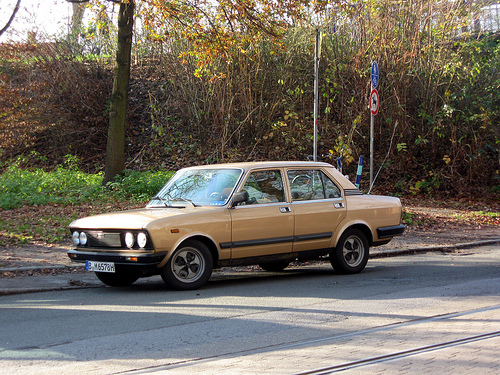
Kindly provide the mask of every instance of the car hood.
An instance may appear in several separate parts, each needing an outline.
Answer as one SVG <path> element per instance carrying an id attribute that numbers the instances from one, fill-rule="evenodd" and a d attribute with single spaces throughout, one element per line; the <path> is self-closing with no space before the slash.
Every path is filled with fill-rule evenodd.
<path id="1" fill-rule="evenodd" d="M 212 210 L 212 207 L 202 207 L 170 208 L 144 208 L 119 212 L 109 213 L 86 217 L 74 221 L 68 226 L 72 228 L 97 229 L 142 229 L 155 221 L 171 217 L 176 217 L 197 212 L 204 212 Z"/>

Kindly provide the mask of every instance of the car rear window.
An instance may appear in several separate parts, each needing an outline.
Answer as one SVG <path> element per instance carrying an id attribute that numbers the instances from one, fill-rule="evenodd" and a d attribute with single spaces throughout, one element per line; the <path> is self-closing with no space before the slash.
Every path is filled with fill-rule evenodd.
<path id="1" fill-rule="evenodd" d="M 325 174 L 320 170 L 309 170 L 301 169 L 299 170 L 288 170 L 287 175 L 289 180 L 291 195 L 293 201 L 302 201 L 323 199 L 340 198 L 341 196 L 341 192 L 337 185 Z"/>

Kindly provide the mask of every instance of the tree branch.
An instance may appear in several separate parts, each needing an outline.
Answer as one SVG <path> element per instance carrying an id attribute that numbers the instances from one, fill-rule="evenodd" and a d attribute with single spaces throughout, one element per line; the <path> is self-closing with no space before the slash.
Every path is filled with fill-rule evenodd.
<path id="1" fill-rule="evenodd" d="M 91 0 L 66 0 L 67 2 L 72 3 L 80 4 L 89 2 Z M 121 3 L 121 0 L 108 0 L 106 1 L 112 2 L 117 4 Z"/>
<path id="2" fill-rule="evenodd" d="M 15 17 L 15 16 L 19 9 L 21 0 L 17 0 L 17 2 L 12 14 L 6 25 L 0 30 L 0 36 L 9 28 Z"/>

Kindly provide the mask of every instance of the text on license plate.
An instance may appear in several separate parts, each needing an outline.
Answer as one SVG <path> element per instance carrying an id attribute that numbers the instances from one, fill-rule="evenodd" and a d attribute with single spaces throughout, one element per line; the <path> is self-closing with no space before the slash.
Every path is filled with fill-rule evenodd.
<path id="1" fill-rule="evenodd" d="M 115 267 L 114 263 L 108 262 L 87 261 L 86 262 L 86 270 L 90 271 L 99 272 L 115 273 Z"/>

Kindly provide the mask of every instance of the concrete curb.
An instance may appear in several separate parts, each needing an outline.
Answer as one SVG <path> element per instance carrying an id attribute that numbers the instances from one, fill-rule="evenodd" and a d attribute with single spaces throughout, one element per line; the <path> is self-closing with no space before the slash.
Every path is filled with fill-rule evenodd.
<path id="1" fill-rule="evenodd" d="M 7 295 L 36 292 L 75 289 L 105 287 L 92 273 L 81 272 L 83 273 L 65 273 L 58 275 L 48 275 L 6 278 L 0 278 L 0 295 Z M 427 247 L 403 248 L 390 250 L 373 250 L 370 254 L 370 258 L 376 258 L 391 257 L 416 254 L 428 252 L 452 252 L 456 250 L 477 247 L 500 244 L 500 238 L 496 239 L 479 241 L 458 244 L 431 246 Z M 38 266 L 0 269 L 0 272 L 19 272 L 40 271 L 70 269 L 79 269 L 84 270 L 83 264 L 76 264 L 73 265 Z"/>
<path id="2" fill-rule="evenodd" d="M 35 271 L 58 270 L 69 269 L 85 268 L 83 264 L 75 264 L 73 265 L 64 265 L 42 266 L 36 266 L 18 267 L 4 268 L 0 268 L 0 273 L 3 272 L 13 272 L 34 271 Z"/>
<path id="3" fill-rule="evenodd" d="M 425 247 L 419 247 L 403 249 L 385 250 L 381 251 L 373 250 L 370 254 L 370 258 L 378 258 L 395 256 L 404 255 L 408 255 L 428 252 L 431 251 L 452 252 L 455 250 L 462 249 L 485 246 L 491 245 L 500 244 L 500 238 L 496 239 L 470 242 L 466 243 L 446 245 L 440 245 Z"/>
<path id="4" fill-rule="evenodd" d="M 70 274 L 32 276 L 9 278 L 11 279 L 4 278 L 0 279 L 0 296 L 5 295 L 22 294 L 27 293 L 53 291 L 74 289 L 91 288 L 103 287 L 104 285 L 91 273 L 68 273 Z"/>

